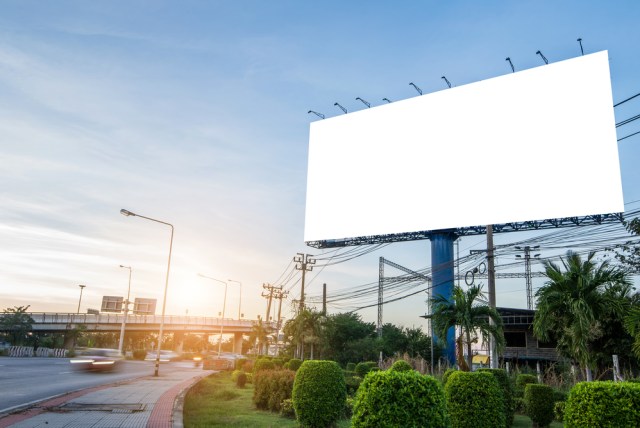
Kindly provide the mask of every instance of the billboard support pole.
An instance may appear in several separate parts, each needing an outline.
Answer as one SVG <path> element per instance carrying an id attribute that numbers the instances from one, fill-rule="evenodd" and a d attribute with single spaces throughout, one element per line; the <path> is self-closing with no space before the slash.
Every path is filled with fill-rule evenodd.
<path id="1" fill-rule="evenodd" d="M 431 253 L 432 275 L 432 297 L 440 295 L 450 300 L 452 299 L 454 280 L 454 269 L 453 244 L 457 237 L 453 230 L 444 230 L 435 232 L 431 236 Z M 453 326 L 447 331 L 446 344 L 444 354 L 451 365 L 455 365 L 455 331 Z M 436 338 L 436 342 L 441 338 Z"/>

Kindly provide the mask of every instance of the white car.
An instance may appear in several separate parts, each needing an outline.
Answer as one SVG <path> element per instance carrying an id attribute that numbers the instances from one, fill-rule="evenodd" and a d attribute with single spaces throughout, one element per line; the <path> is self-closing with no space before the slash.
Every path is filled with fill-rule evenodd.
<path id="1" fill-rule="evenodd" d="M 175 361 L 180 359 L 180 355 L 174 351 L 168 350 L 160 350 L 160 362 L 166 362 Z M 144 361 L 155 361 L 157 357 L 157 351 L 148 351 Z"/>

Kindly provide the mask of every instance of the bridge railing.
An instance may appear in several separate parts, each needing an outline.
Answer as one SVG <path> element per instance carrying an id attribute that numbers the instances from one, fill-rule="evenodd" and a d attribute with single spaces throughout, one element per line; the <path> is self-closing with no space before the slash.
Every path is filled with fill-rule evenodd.
<path id="1" fill-rule="evenodd" d="M 61 313 L 32 312 L 27 314 L 34 320 L 35 324 L 121 324 L 124 319 L 124 314 L 113 314 L 109 313 L 93 314 Z M 186 316 L 164 315 L 164 324 L 196 325 L 203 326 L 201 325 L 244 327 L 250 328 L 255 322 L 251 320 L 240 320 L 228 318 L 192 316 Z M 128 314 L 126 319 L 127 324 L 160 324 L 163 316 L 155 315 L 148 315 Z"/>

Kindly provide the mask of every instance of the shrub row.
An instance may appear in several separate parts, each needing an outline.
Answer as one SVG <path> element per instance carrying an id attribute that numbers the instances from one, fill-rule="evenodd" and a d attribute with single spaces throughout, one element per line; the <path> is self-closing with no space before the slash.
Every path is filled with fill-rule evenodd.
<path id="1" fill-rule="evenodd" d="M 277 412 L 281 411 L 283 401 L 292 397 L 292 393 L 295 376 L 295 372 L 284 369 L 279 370 L 261 370 L 256 373 L 253 380 L 254 386 L 253 401 L 258 409 L 267 410 Z"/>
<path id="2" fill-rule="evenodd" d="M 597 381 L 595 382 L 581 382 L 574 386 L 570 392 L 564 410 L 564 426 L 569 428 L 590 426 L 599 427 L 640 427 L 640 384 L 627 382 Z"/>

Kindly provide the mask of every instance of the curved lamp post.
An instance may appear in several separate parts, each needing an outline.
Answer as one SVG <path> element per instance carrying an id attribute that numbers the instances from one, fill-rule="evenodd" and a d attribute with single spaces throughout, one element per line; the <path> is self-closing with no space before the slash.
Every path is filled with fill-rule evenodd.
<path id="1" fill-rule="evenodd" d="M 228 283 L 224 281 L 204 275 L 198 272 L 198 276 L 205 278 L 222 283 L 225 285 L 225 290 L 223 304 L 222 318 L 220 327 L 219 346 L 218 355 L 220 358 L 221 354 L 222 337 L 223 331 L 223 326 L 225 314 L 226 304 L 227 289 Z"/>
<path id="2" fill-rule="evenodd" d="M 129 270 L 129 275 L 128 288 L 127 297 L 124 303 L 124 316 L 121 327 L 119 342 L 119 350 L 122 355 L 123 351 L 124 337 L 126 322 L 127 322 L 128 308 L 130 296 L 131 282 L 132 268 L 129 266 L 120 265 L 120 268 L 125 268 Z"/>
<path id="3" fill-rule="evenodd" d="M 121 209 L 120 213 L 125 216 L 136 216 L 148 220 L 166 225 L 171 228 L 171 234 L 168 260 L 164 293 L 161 319 L 155 365 L 154 376 L 158 376 L 160 361 L 160 353 L 163 340 L 165 311 L 166 307 L 166 301 L 169 277 L 171 258 L 173 237 L 174 233 L 174 228 L 172 224 L 166 222 L 136 214 L 125 209 Z"/>
<path id="4" fill-rule="evenodd" d="M 82 298 L 83 290 L 86 286 L 81 284 L 77 286 L 81 287 L 80 288 L 80 293 L 78 305 L 77 312 L 78 315 L 80 311 L 80 307 Z"/>

